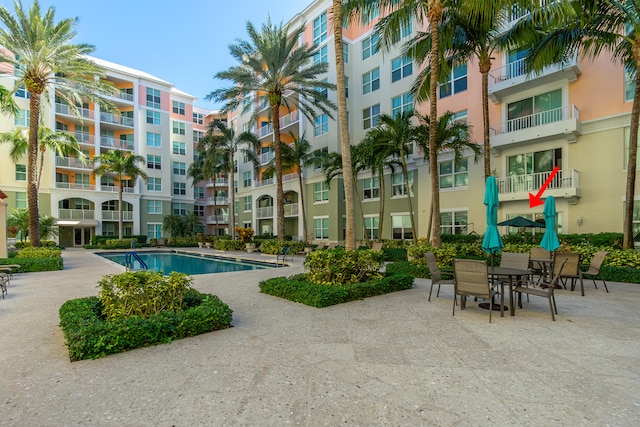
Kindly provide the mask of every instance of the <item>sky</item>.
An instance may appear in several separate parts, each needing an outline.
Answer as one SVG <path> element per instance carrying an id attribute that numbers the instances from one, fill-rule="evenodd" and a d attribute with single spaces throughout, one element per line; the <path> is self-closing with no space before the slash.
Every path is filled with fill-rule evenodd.
<path id="1" fill-rule="evenodd" d="M 85 0 L 39 0 L 42 9 L 54 6 L 56 20 L 67 18 L 78 18 L 76 43 L 88 43 L 96 46 L 93 56 L 146 72 L 171 83 L 178 89 L 197 97 L 195 104 L 206 109 L 215 109 L 221 106 L 203 99 L 214 89 L 230 86 L 230 82 L 213 79 L 214 74 L 236 64 L 229 52 L 228 45 L 239 39 L 247 39 L 246 24 L 248 20 L 259 28 L 270 17 L 274 23 L 285 23 L 309 4 L 311 0 L 244 0 L 240 1 L 204 0 L 110 0 L 105 2 Z M 25 9 L 31 5 L 31 0 L 22 0 Z M 12 2 L 3 2 L 9 10 L 13 10 Z"/>

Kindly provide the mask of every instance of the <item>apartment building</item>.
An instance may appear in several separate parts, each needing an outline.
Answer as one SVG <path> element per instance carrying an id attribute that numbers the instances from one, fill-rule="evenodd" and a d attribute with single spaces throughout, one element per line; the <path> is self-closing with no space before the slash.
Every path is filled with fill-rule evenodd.
<path id="1" fill-rule="evenodd" d="M 90 58 L 106 70 L 106 77 L 119 91 L 118 96 L 107 98 L 119 109 L 117 114 L 101 111 L 99 104 L 87 103 L 79 106 L 79 117 L 61 100 L 50 94 L 50 103 L 44 107 L 44 122 L 48 127 L 73 133 L 83 153 L 90 159 L 114 149 L 129 151 L 146 159 L 144 170 L 148 176 L 147 182 L 126 180 L 123 198 L 124 235 L 146 234 L 149 238 L 167 236 L 162 227 L 165 215 L 195 212 L 205 220 L 206 206 L 193 200 L 205 198 L 204 187 L 194 186 L 186 171 L 194 159 L 195 145 L 206 130 L 207 118 L 212 112 L 194 106 L 194 97 L 175 88 L 172 84 L 145 72 L 96 58 Z M 84 163 L 73 157 L 64 157 L 46 151 L 39 200 L 40 212 L 58 218 L 60 244 L 67 246 L 78 246 L 89 242 L 93 235 L 118 235 L 118 188 L 113 178 L 108 176 L 96 177 L 91 172 L 94 167 L 91 161 Z M 0 144 L 0 181 L 6 194 L 9 211 L 16 208 L 26 208 L 26 156 L 15 164 L 9 160 L 10 144 Z M 18 88 L 14 93 L 21 112 L 15 117 L 1 117 L 0 131 L 5 132 L 17 127 L 28 128 L 30 121 L 28 107 L 29 93 Z M 12 69 L 0 76 L 0 84 L 14 89 L 15 79 Z"/>

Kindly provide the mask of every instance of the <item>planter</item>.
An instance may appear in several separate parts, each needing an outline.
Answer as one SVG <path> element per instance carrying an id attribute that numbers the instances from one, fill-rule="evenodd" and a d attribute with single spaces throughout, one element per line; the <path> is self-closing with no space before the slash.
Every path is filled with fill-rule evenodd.
<path id="1" fill-rule="evenodd" d="M 199 248 L 203 248 L 204 246 L 204 242 L 198 242 L 198 246 Z"/>
<path id="2" fill-rule="evenodd" d="M 245 247 L 247 252 L 249 253 L 253 253 L 254 252 L 256 248 L 256 244 L 254 243 L 245 243 Z"/>

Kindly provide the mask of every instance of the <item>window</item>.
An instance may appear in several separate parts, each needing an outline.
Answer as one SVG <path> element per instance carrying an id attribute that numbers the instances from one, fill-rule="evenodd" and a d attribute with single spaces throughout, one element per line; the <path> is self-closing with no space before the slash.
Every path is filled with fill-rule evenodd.
<path id="1" fill-rule="evenodd" d="M 439 98 L 443 98 L 466 90 L 467 88 L 467 63 L 454 65 L 451 71 L 446 82 L 439 85 Z"/>
<path id="2" fill-rule="evenodd" d="M 377 53 L 379 46 L 379 37 L 376 33 L 362 40 L 362 61 Z"/>
<path id="3" fill-rule="evenodd" d="M 624 82 L 624 96 L 625 102 L 633 101 L 635 93 L 635 86 L 636 80 L 633 76 L 633 74 L 629 68 L 625 67 Z"/>
<path id="4" fill-rule="evenodd" d="M 105 236 L 115 236 L 116 234 L 116 224 L 114 223 L 105 223 L 107 222 L 103 223 L 102 231 L 102 235 Z"/>
<path id="5" fill-rule="evenodd" d="M 407 187 L 405 181 L 404 174 L 401 173 L 397 174 L 392 174 L 392 197 L 400 197 L 408 195 Z M 413 197 L 413 189 L 412 191 L 413 183 L 413 170 L 408 173 L 408 181 L 411 188 L 411 194 Z"/>
<path id="6" fill-rule="evenodd" d="M 369 178 L 364 180 L 363 185 L 363 200 L 378 199 L 379 197 L 380 185 L 380 181 L 379 177 Z"/>
<path id="7" fill-rule="evenodd" d="M 173 141 L 172 144 L 172 150 L 173 154 L 181 155 L 185 155 L 186 153 L 186 143 L 182 142 Z"/>
<path id="8" fill-rule="evenodd" d="M 373 240 L 378 238 L 379 228 L 379 216 L 364 217 L 364 234 L 363 238 L 367 237 Z"/>
<path id="9" fill-rule="evenodd" d="M 462 110 L 457 112 L 453 115 L 451 120 L 455 122 L 462 122 L 466 123 L 468 118 L 468 111 L 466 110 Z"/>
<path id="10" fill-rule="evenodd" d="M 89 174 L 76 173 L 75 176 L 75 183 L 77 188 L 84 189 L 88 189 L 90 185 L 90 179 Z"/>
<path id="11" fill-rule="evenodd" d="M 27 110 L 18 109 L 15 118 L 14 122 L 16 126 L 18 126 L 29 127 L 30 125 L 30 112 L 31 111 Z"/>
<path id="12" fill-rule="evenodd" d="M 157 125 L 161 125 L 160 112 L 153 111 L 151 110 L 147 110 L 146 113 L 146 123 L 148 124 Z"/>
<path id="13" fill-rule="evenodd" d="M 199 143 L 199 142 L 204 136 L 204 132 L 194 130 L 193 133 L 193 143 Z"/>
<path id="14" fill-rule="evenodd" d="M 16 89 L 14 94 L 16 98 L 30 99 L 30 92 L 29 92 L 26 90 L 24 85 L 22 85 L 17 88 Z"/>
<path id="15" fill-rule="evenodd" d="M 317 92 L 325 98 L 327 98 L 328 94 L 328 88 L 326 87 L 322 87 L 318 86 L 314 88 Z M 328 81 L 326 78 L 322 80 L 323 83 L 327 83 Z M 316 103 L 320 102 L 321 101 L 317 98 L 315 98 Z"/>
<path id="16" fill-rule="evenodd" d="M 314 39 L 313 44 L 317 45 L 321 43 L 327 39 L 327 13 L 323 12 L 321 15 L 314 19 L 313 24 L 313 35 Z"/>
<path id="17" fill-rule="evenodd" d="M 411 225 L 411 218 L 409 214 L 403 215 L 391 215 L 392 225 L 392 239 L 403 239 L 408 240 L 413 239 L 413 235 Z"/>
<path id="18" fill-rule="evenodd" d="M 457 165 L 455 160 L 445 161 L 439 163 L 439 181 L 441 189 L 468 187 L 468 159 L 464 158 Z"/>
<path id="19" fill-rule="evenodd" d="M 161 146 L 161 134 L 149 132 L 147 132 L 147 137 L 146 139 L 148 148 L 149 147 L 153 147 L 160 148 Z"/>
<path id="20" fill-rule="evenodd" d="M 236 200 L 234 202 L 234 218 L 233 222 L 235 223 L 235 217 L 239 215 L 239 211 L 238 206 L 239 206 L 239 202 L 240 201 Z"/>
<path id="21" fill-rule="evenodd" d="M 173 101 L 172 104 L 172 110 L 174 114 L 185 115 L 185 104 L 181 102 L 175 101 Z"/>
<path id="22" fill-rule="evenodd" d="M 161 168 L 161 156 L 151 155 L 147 155 L 147 168 L 150 169 L 156 169 L 160 170 Z"/>
<path id="23" fill-rule="evenodd" d="M 185 123 L 174 121 L 172 123 L 172 130 L 173 134 L 185 135 Z"/>
<path id="24" fill-rule="evenodd" d="M 327 63 L 328 61 L 328 54 L 327 45 L 325 45 L 320 48 L 314 53 L 314 64 Z"/>
<path id="25" fill-rule="evenodd" d="M 204 199 L 205 190 L 204 187 L 199 186 L 195 186 L 194 189 L 194 199 Z"/>
<path id="26" fill-rule="evenodd" d="M 149 107 L 160 109 L 161 107 L 160 91 L 156 89 L 146 87 L 146 106 Z"/>
<path id="27" fill-rule="evenodd" d="M 16 192 L 15 195 L 15 206 L 18 210 L 18 208 L 25 209 L 27 208 L 27 196 L 26 192 Z"/>
<path id="28" fill-rule="evenodd" d="M 392 82 L 395 82 L 412 74 L 412 61 L 408 56 L 404 55 L 403 56 L 393 59 L 391 63 L 392 78 Z M 466 70 L 465 72 L 465 80 L 466 78 Z"/>
<path id="29" fill-rule="evenodd" d="M 368 16 L 362 16 L 361 23 L 364 26 L 379 16 L 379 10 L 378 6 L 375 6 Z"/>
<path id="30" fill-rule="evenodd" d="M 162 228 L 163 224 L 161 223 L 147 223 L 147 236 L 149 239 L 153 239 L 153 238 L 157 239 L 162 238 Z"/>
<path id="31" fill-rule="evenodd" d="M 392 115 L 394 117 L 398 116 L 404 112 L 409 112 L 413 110 L 413 96 L 411 92 L 407 92 L 391 99 L 391 103 Z"/>
<path id="32" fill-rule="evenodd" d="M 173 185 L 173 195 L 186 195 L 186 184 L 184 183 L 178 182 L 174 182 Z"/>
<path id="33" fill-rule="evenodd" d="M 173 162 L 173 174 L 176 175 L 180 175 L 185 176 L 186 174 L 186 164 L 183 162 Z"/>
<path id="34" fill-rule="evenodd" d="M 348 98 L 349 96 L 349 79 L 346 75 L 344 79 L 345 81 L 345 97 Z"/>
<path id="35" fill-rule="evenodd" d="M 380 72 L 379 68 L 376 68 L 362 75 L 362 91 L 363 95 L 364 95 L 379 89 L 380 87 Z"/>
<path id="36" fill-rule="evenodd" d="M 314 203 L 320 202 L 324 202 L 329 200 L 329 187 L 327 183 L 325 182 L 317 182 L 319 183 L 314 183 Z"/>
<path id="37" fill-rule="evenodd" d="M 197 217 L 204 217 L 205 213 L 204 206 L 194 206 L 194 212 Z"/>
<path id="38" fill-rule="evenodd" d="M 462 211 L 442 212 L 440 213 L 441 225 L 441 234 L 454 234 L 458 235 L 463 234 L 468 234 L 467 228 L 468 220 L 468 210 L 460 210 Z"/>
<path id="39" fill-rule="evenodd" d="M 157 178 L 149 177 L 147 183 L 147 189 L 148 191 L 161 192 L 162 190 L 161 178 Z"/>
<path id="40" fill-rule="evenodd" d="M 201 125 L 203 124 L 204 120 L 204 115 L 200 113 L 195 113 L 194 111 L 193 116 L 193 123 L 195 123 Z"/>
<path id="41" fill-rule="evenodd" d="M 243 186 L 246 187 L 251 187 L 252 183 L 252 172 L 250 171 L 247 171 L 243 172 Z"/>
<path id="42" fill-rule="evenodd" d="M 252 210 L 252 196 L 245 196 L 244 199 L 243 208 L 244 212 L 247 212 Z"/>
<path id="43" fill-rule="evenodd" d="M 400 32 L 400 40 L 401 40 L 408 37 L 412 34 L 413 31 L 412 22 L 410 21 L 406 23 L 401 25 Z"/>
<path id="44" fill-rule="evenodd" d="M 537 191 L 547 178 L 555 166 L 561 167 L 562 163 L 562 148 L 533 152 L 523 153 L 516 155 L 507 157 L 507 168 L 508 178 L 505 191 L 510 192 L 514 192 Z M 549 188 L 558 188 L 561 184 L 560 178 L 554 178 L 549 185 Z"/>
<path id="45" fill-rule="evenodd" d="M 15 177 L 16 181 L 26 181 L 27 179 L 27 172 L 26 165 L 20 164 L 16 164 L 15 167 L 16 172 L 15 173 Z"/>
<path id="46" fill-rule="evenodd" d="M 150 214 L 162 214 L 163 212 L 162 205 L 162 201 L 160 200 L 147 200 L 147 213 Z"/>
<path id="47" fill-rule="evenodd" d="M 377 125 L 379 120 L 380 108 L 380 104 L 377 104 L 363 110 L 363 129 L 368 129 Z"/>
<path id="48" fill-rule="evenodd" d="M 175 215 L 185 215 L 187 214 L 187 210 L 186 203 L 172 203 L 172 213 Z"/>
<path id="49" fill-rule="evenodd" d="M 349 60 L 349 45 L 343 41 L 343 62 L 346 64 L 348 64 Z"/>
<path id="50" fill-rule="evenodd" d="M 314 136 L 318 136 L 329 133 L 328 132 L 328 116 L 327 114 L 323 114 L 321 115 L 316 117 L 314 121 Z"/>
<path id="51" fill-rule="evenodd" d="M 509 132 L 563 120 L 562 95 L 562 89 L 556 90 L 518 101 L 508 104 L 507 109 L 507 132 Z"/>
<path id="52" fill-rule="evenodd" d="M 314 218 L 314 238 L 317 240 L 325 240 L 329 238 L 329 217 L 322 217 L 320 218 Z"/>

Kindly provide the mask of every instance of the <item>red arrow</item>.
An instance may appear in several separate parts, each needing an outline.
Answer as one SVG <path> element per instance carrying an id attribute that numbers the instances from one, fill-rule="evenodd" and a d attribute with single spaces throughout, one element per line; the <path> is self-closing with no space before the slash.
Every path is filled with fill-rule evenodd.
<path id="1" fill-rule="evenodd" d="M 547 188 L 555 176 L 559 171 L 559 167 L 556 166 L 553 170 L 540 189 L 535 196 L 529 192 L 530 208 L 532 208 L 544 204 L 544 203 L 540 198 L 543 193 Z"/>

